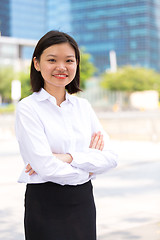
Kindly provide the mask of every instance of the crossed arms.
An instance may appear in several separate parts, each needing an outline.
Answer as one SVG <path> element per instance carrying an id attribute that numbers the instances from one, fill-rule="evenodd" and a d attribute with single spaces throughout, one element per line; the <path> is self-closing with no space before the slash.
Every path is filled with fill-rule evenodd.
<path id="1" fill-rule="evenodd" d="M 89 148 L 96 149 L 102 151 L 104 146 L 104 143 L 103 136 L 100 131 L 98 132 L 93 134 L 91 140 Z M 53 153 L 53 155 L 63 162 L 65 162 L 69 164 L 73 161 L 73 159 L 72 155 L 68 153 L 64 154 L 59 154 Z M 36 174 L 37 173 L 33 170 L 31 165 L 29 163 L 26 167 L 26 171 L 24 172 L 29 173 L 30 177 L 32 174 Z M 92 173 L 89 174 L 92 175 Z"/>

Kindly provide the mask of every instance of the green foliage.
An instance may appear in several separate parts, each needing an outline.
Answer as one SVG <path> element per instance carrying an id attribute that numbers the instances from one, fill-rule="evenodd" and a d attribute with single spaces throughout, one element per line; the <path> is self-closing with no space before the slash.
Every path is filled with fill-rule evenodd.
<path id="1" fill-rule="evenodd" d="M 0 71 L 0 94 L 2 97 L 3 102 L 10 102 L 11 98 L 11 85 L 12 79 L 13 81 L 15 76 L 14 73 L 13 68 L 11 67 L 4 67 L 2 68 L 1 66 Z"/>
<path id="2" fill-rule="evenodd" d="M 30 81 L 30 77 L 29 70 L 26 72 L 20 72 L 19 75 L 19 79 L 21 82 L 21 98 L 24 98 L 28 96 L 32 93 L 31 88 Z"/>
<path id="3" fill-rule="evenodd" d="M 2 97 L 3 102 L 11 102 L 11 84 L 12 80 L 13 80 L 17 79 L 21 81 L 21 98 L 23 98 L 31 94 L 30 78 L 29 74 L 29 70 L 25 72 L 15 73 L 12 67 L 2 67 L 4 68 L 0 68 L 0 94 Z"/>
<path id="4" fill-rule="evenodd" d="M 119 91 L 126 91 L 131 92 L 136 91 L 151 90 L 155 90 L 160 91 L 160 74 L 151 69 L 148 69 L 140 67 L 124 66 L 126 67 L 121 68 L 120 67 L 116 73 L 109 73 L 111 72 L 105 73 L 102 77 L 101 87 L 111 90 Z"/>
<path id="5" fill-rule="evenodd" d="M 81 50 L 81 55 L 80 70 L 80 85 L 81 89 L 85 89 L 86 85 L 86 81 L 93 76 L 96 71 L 96 69 L 94 65 L 90 60 L 91 59 L 91 55 L 87 53 L 84 52 L 84 49 Z"/>

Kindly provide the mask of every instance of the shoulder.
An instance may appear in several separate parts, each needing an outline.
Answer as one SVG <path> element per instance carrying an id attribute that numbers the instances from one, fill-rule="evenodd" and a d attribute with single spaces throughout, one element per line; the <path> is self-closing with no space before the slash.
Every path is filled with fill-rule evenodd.
<path id="1" fill-rule="evenodd" d="M 31 100 L 32 102 L 34 98 L 33 97 L 34 93 L 32 93 L 32 94 L 20 100 L 18 104 L 26 104 L 31 102 Z"/>
<path id="2" fill-rule="evenodd" d="M 27 110 L 31 109 L 29 110 L 33 109 L 34 104 L 36 101 L 34 95 L 34 93 L 24 98 L 18 102 L 17 107 L 17 111 L 19 111 L 21 109 L 29 109 Z"/>
<path id="3" fill-rule="evenodd" d="M 18 119 L 23 119 L 24 121 L 24 119 L 28 121 L 30 121 L 34 119 L 34 120 L 38 121 L 39 119 L 39 112 L 37 111 L 38 107 L 38 102 L 36 98 L 35 99 L 35 95 L 34 93 L 32 94 L 27 97 L 26 97 L 19 101 L 16 107 L 16 121 L 18 121 Z"/>

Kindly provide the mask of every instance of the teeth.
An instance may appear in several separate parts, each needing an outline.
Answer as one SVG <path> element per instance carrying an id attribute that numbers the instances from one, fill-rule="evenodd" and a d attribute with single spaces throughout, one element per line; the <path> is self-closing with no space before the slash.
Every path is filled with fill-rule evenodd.
<path id="1" fill-rule="evenodd" d="M 68 75 L 56 75 L 54 76 L 62 77 L 66 77 Z"/>

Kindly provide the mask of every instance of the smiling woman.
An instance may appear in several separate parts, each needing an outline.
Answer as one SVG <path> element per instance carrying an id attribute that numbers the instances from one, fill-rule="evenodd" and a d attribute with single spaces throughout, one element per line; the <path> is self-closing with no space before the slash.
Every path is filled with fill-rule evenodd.
<path id="1" fill-rule="evenodd" d="M 33 94 L 22 100 L 18 103 L 16 115 L 16 134 L 22 156 L 25 166 L 19 179 L 19 182 L 27 183 L 25 197 L 25 214 L 24 223 L 26 240 L 88 240 L 96 240 L 96 211 L 95 207 L 91 181 L 96 175 L 104 172 L 116 166 L 116 160 L 117 156 L 110 148 L 108 135 L 104 131 L 88 101 L 72 95 L 80 90 L 79 85 L 79 70 L 80 56 L 78 46 L 74 39 L 65 33 L 56 31 L 50 31 L 40 39 L 33 54 L 31 68 L 31 83 Z"/>
<path id="2" fill-rule="evenodd" d="M 56 94 L 56 100 L 62 91 L 63 93 L 63 99 L 61 99 L 58 103 L 59 106 L 61 102 L 65 100 L 65 89 L 66 85 L 70 84 L 74 78 L 76 74 L 77 66 L 77 62 L 74 48 L 68 43 L 63 43 L 59 44 L 56 44 L 49 47 L 43 51 L 39 60 L 35 57 L 33 58 L 35 70 L 40 71 L 44 81 L 44 89 L 49 93 L 52 95 L 52 93 Z"/>
<path id="3" fill-rule="evenodd" d="M 58 48 L 60 44 L 62 45 L 61 50 L 63 49 L 66 54 L 65 58 L 69 58 L 64 60 L 68 63 L 69 63 L 73 61 L 76 63 L 76 72 L 75 76 L 70 84 L 66 85 L 65 89 L 70 93 L 75 93 L 79 91 L 81 91 L 79 87 L 80 75 L 79 62 L 80 64 L 80 54 L 78 46 L 74 39 L 67 34 L 57 31 L 50 31 L 39 40 L 41 41 L 38 42 L 34 52 L 33 55 L 31 66 L 31 73 L 30 75 L 31 79 L 31 83 L 33 91 L 33 92 L 37 92 L 42 88 L 44 87 L 44 80 L 42 76 L 40 71 L 37 72 L 35 64 L 39 62 L 38 67 L 39 67 L 41 55 L 49 48 L 51 47 L 51 48 L 55 46 L 55 44 Z M 46 55 L 48 61 L 54 63 L 57 61 L 56 57 L 61 57 L 58 52 L 58 56 L 56 54 L 58 49 L 54 47 L 55 52 L 49 52 L 47 56 Z M 65 43 L 69 46 L 68 52 L 67 54 L 67 49 L 64 49 L 64 48 Z M 71 51 L 71 53 L 69 53 L 69 48 Z"/>

